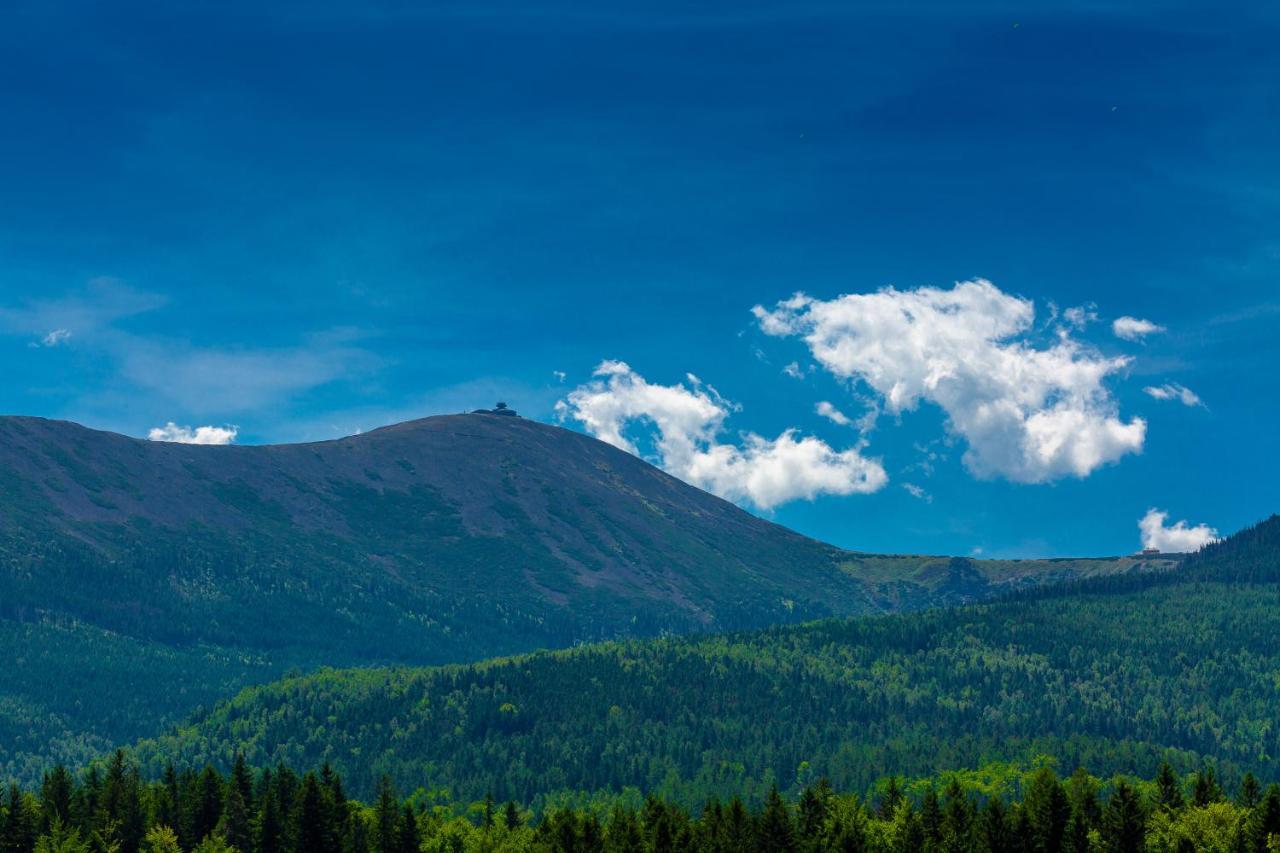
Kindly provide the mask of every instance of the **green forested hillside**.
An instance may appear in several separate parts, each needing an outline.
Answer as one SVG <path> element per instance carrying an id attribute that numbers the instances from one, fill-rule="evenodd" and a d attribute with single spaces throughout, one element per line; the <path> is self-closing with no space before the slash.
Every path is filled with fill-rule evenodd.
<path id="1" fill-rule="evenodd" d="M 141 744 L 137 754 L 152 773 L 172 759 L 182 765 L 227 764 L 238 748 L 254 763 L 334 764 L 364 793 L 385 772 L 405 788 L 442 786 L 467 799 L 488 793 L 527 802 L 556 791 L 638 788 L 693 801 L 712 794 L 758 797 L 775 784 L 785 789 L 821 774 L 843 788 L 860 789 L 892 766 L 912 775 L 970 766 L 992 759 L 1054 755 L 1065 768 L 1082 764 L 1102 773 L 1152 771 L 1163 758 L 1185 771 L 1210 761 L 1230 780 L 1247 770 L 1280 776 L 1280 647 L 1279 520 L 1274 519 L 1197 557 L 1184 582 L 1096 580 L 1093 590 L 908 615 L 834 621 L 721 637 L 615 643 L 445 668 L 328 671 L 249 690 L 177 732 Z"/>
<path id="2" fill-rule="evenodd" d="M 320 666 L 450 663 L 601 639 L 741 629 L 816 618 L 969 601 L 1038 583 L 1101 574 L 1169 568 L 1175 561 L 1134 559 L 990 562 L 930 557 L 882 557 L 845 552 L 796 534 L 675 479 L 637 458 L 582 434 L 508 415 L 474 414 L 423 419 L 336 441 L 264 447 L 210 447 L 150 442 L 35 418 L 0 418 L 0 771 L 29 779 L 54 759 L 77 765 L 109 748 L 156 732 L 244 686 Z"/>

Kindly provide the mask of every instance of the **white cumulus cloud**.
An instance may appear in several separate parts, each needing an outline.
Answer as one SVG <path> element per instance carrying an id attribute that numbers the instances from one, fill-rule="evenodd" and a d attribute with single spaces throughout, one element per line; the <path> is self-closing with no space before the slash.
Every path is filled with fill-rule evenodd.
<path id="1" fill-rule="evenodd" d="M 1163 332 L 1165 328 L 1149 320 L 1127 316 L 1123 316 L 1114 320 L 1112 324 L 1112 331 L 1116 337 L 1129 341 L 1137 341 L 1151 334 Z"/>
<path id="2" fill-rule="evenodd" d="M 225 426 L 221 427 L 208 425 L 195 427 L 180 426 L 171 421 L 163 426 L 151 429 L 148 434 L 149 440 L 153 441 L 203 445 L 227 445 L 234 441 L 238 433 L 238 428 L 234 426 Z"/>
<path id="3" fill-rule="evenodd" d="M 963 462 L 977 477 L 1003 477 L 1016 482 L 1039 483 L 1070 476 L 1082 477 L 1143 447 L 1147 423 L 1140 418 L 1123 421 L 1103 380 L 1128 365 L 1128 358 L 1107 358 L 1061 331 L 1048 346 L 1038 347 L 1025 337 L 1035 326 L 1032 301 L 1004 293 L 987 280 L 959 282 L 951 290 L 929 287 L 903 291 L 890 287 L 871 293 L 845 295 L 826 301 L 799 293 L 769 309 L 758 305 L 752 310 L 766 335 L 802 337 L 816 362 L 838 378 L 862 381 L 884 399 L 884 406 L 894 415 L 917 408 L 921 400 L 940 406 L 948 417 L 949 428 L 968 443 Z"/>
<path id="4" fill-rule="evenodd" d="M 1158 400 L 1176 400 L 1189 407 L 1202 406 L 1203 402 L 1197 394 L 1187 387 L 1177 383 L 1168 383 L 1158 386 L 1148 386 L 1143 389 L 1144 393 Z"/>
<path id="5" fill-rule="evenodd" d="M 861 456 L 862 444 L 839 452 L 817 437 L 799 435 L 794 428 L 785 431 L 771 440 L 751 432 L 743 433 L 738 445 L 720 441 L 726 417 L 737 408 L 690 373 L 686 384 L 664 385 L 650 383 L 622 361 L 605 361 L 597 367 L 592 381 L 575 389 L 556 406 L 561 417 L 577 420 L 592 435 L 636 455 L 640 451 L 625 432 L 638 424 L 649 430 L 660 466 L 675 476 L 730 500 L 748 503 L 765 510 L 796 499 L 811 499 L 821 494 L 845 495 L 878 491 L 889 479 L 879 461 Z"/>
<path id="6" fill-rule="evenodd" d="M 1204 523 L 1189 527 L 1186 521 L 1179 521 L 1172 525 L 1167 525 L 1168 512 L 1151 508 L 1138 523 L 1143 548 L 1175 553 L 1193 552 L 1218 539 L 1218 531 Z"/>

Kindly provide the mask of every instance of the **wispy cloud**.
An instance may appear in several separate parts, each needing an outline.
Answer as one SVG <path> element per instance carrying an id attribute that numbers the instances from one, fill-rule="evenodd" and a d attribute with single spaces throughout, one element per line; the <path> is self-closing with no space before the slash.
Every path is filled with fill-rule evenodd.
<path id="1" fill-rule="evenodd" d="M 51 335 L 57 336 L 55 343 L 64 342 L 72 336 L 90 338 L 120 320 L 153 310 L 165 304 L 167 297 L 137 289 L 117 279 L 104 277 L 91 280 L 87 285 L 58 298 L 33 300 L 18 306 L 0 306 L 0 331 L 12 334 L 38 336 L 43 345 Z"/>
<path id="2" fill-rule="evenodd" d="M 853 420 L 828 401 L 820 401 L 815 407 L 816 413 L 821 416 L 840 426 L 849 426 L 853 424 Z"/>
<path id="3" fill-rule="evenodd" d="M 908 482 L 902 484 L 902 488 L 906 491 L 913 497 L 928 503 L 932 503 L 933 497 L 921 486 Z"/>
<path id="4" fill-rule="evenodd" d="M 100 355 L 112 368 L 103 384 L 82 389 L 81 402 L 91 406 L 125 398 L 136 404 L 141 394 L 161 410 L 177 410 L 195 417 L 261 410 L 285 403 L 296 395 L 332 383 L 369 375 L 382 366 L 382 361 L 362 346 L 362 331 L 340 328 L 314 333 L 289 346 L 205 345 L 163 334 L 144 334 L 123 322 L 167 306 L 168 298 L 110 278 L 100 278 L 64 296 L 0 308 L 0 333 L 39 336 L 33 343 L 46 348 L 65 344 L 74 337 L 80 349 Z"/>
<path id="5" fill-rule="evenodd" d="M 1155 399 L 1164 401 L 1175 400 L 1189 407 L 1204 407 L 1203 402 L 1197 394 L 1185 386 L 1177 383 L 1166 383 L 1158 386 L 1147 386 L 1143 388 L 1143 392 Z"/>
<path id="6" fill-rule="evenodd" d="M 31 347 L 54 348 L 60 346 L 68 342 L 72 338 L 72 334 L 70 330 L 63 328 L 58 328 L 48 332 L 37 341 L 30 343 Z"/>
<path id="7" fill-rule="evenodd" d="M 1123 316 L 1114 320 L 1112 324 L 1112 332 L 1118 338 L 1128 341 L 1139 341 L 1152 334 L 1166 331 L 1165 327 L 1159 325 L 1150 320 Z"/>

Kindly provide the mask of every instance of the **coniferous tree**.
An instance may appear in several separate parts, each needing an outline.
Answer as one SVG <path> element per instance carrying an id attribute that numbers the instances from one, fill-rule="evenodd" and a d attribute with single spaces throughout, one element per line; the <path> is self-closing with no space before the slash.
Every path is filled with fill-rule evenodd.
<path id="1" fill-rule="evenodd" d="M 924 848 L 926 841 L 921 819 L 912 806 L 911 802 L 904 797 L 899 803 L 891 821 L 890 832 L 892 853 L 918 853 Z"/>
<path id="2" fill-rule="evenodd" d="M 607 853 L 643 853 L 645 847 L 642 829 L 633 811 L 616 804 L 612 812 L 604 833 L 603 850 Z"/>
<path id="3" fill-rule="evenodd" d="M 929 851 L 937 850 L 941 842 L 942 818 L 941 809 L 935 788 L 931 782 L 922 799 L 920 813 L 920 821 L 923 833 L 925 849 Z"/>
<path id="4" fill-rule="evenodd" d="M 1203 807 L 1223 799 L 1222 791 L 1217 781 L 1216 775 L 1212 767 L 1205 767 L 1196 776 L 1193 788 L 1192 802 L 1196 807 Z"/>
<path id="5" fill-rule="evenodd" d="M 789 853 L 796 849 L 795 829 L 790 810 L 775 786 L 771 790 L 760 818 L 757 833 L 757 849 L 763 853 Z"/>
<path id="6" fill-rule="evenodd" d="M 1246 842 L 1250 849 L 1249 853 L 1270 853 L 1272 838 L 1280 839 L 1280 786 L 1273 784 L 1269 788 L 1259 804 L 1250 815 L 1246 823 L 1245 834 Z"/>
<path id="7" fill-rule="evenodd" d="M 243 752 L 237 751 L 234 758 L 228 787 L 235 787 L 239 792 L 242 803 L 246 811 L 251 814 L 255 811 L 253 776 L 248 767 L 244 758 Z M 248 853 L 247 848 L 241 848 L 241 853 Z M 228 841 L 234 846 L 234 842 Z"/>
<path id="8" fill-rule="evenodd" d="M 964 792 L 958 782 L 953 779 L 944 791 L 942 807 L 941 834 L 940 848 L 947 853 L 968 853 L 972 848 L 972 827 L 974 815 L 973 804 Z"/>
<path id="9" fill-rule="evenodd" d="M 1100 831 L 1106 853 L 1138 853 L 1143 849 L 1145 840 L 1145 816 L 1139 794 L 1123 780 L 1118 782 L 1103 812 Z"/>
<path id="10" fill-rule="evenodd" d="M 1236 804 L 1245 809 L 1251 809 L 1258 805 L 1262 797 L 1261 788 L 1255 776 L 1250 772 L 1246 772 L 1241 782 L 1236 799 Z"/>
<path id="11" fill-rule="evenodd" d="M 415 810 L 411 804 L 406 803 L 403 812 L 397 831 L 396 853 L 419 853 L 420 841 L 420 834 Z"/>
<path id="12" fill-rule="evenodd" d="M 1005 804 L 1000 796 L 990 797 L 978 814 L 976 833 L 977 849 L 986 853 L 1014 853 L 1014 842 Z"/>
<path id="13" fill-rule="evenodd" d="M 71 811 L 74 783 L 71 775 L 63 765 L 59 764 L 44 775 L 41 785 L 40 804 L 40 821 L 39 830 L 41 834 L 47 833 L 55 818 L 65 826 L 71 818 Z"/>
<path id="14" fill-rule="evenodd" d="M 504 809 L 504 824 L 508 830 L 514 830 L 520 827 L 523 823 L 519 808 L 514 801 L 508 801 Z"/>
<path id="15" fill-rule="evenodd" d="M 228 786 L 223 814 L 219 826 L 219 833 L 229 845 L 244 853 L 252 850 L 253 835 L 249 811 L 244 801 L 241 787 L 233 779 Z"/>
<path id="16" fill-rule="evenodd" d="M 265 771 L 264 776 L 265 781 L 257 797 L 259 810 L 254 833 L 257 853 L 284 853 L 284 826 L 279 804 L 278 791 L 273 781 L 270 771 Z"/>
<path id="17" fill-rule="evenodd" d="M 164 824 L 159 824 L 152 827 L 145 836 L 142 846 L 143 853 L 182 853 L 182 849 L 179 843 L 177 835 L 172 828 Z"/>
<path id="18" fill-rule="evenodd" d="M 1032 775 L 1023 798 L 1023 809 L 1031 832 L 1030 840 L 1033 853 L 1060 853 L 1067 823 L 1070 817 L 1071 809 L 1067 795 L 1053 770 L 1048 767 L 1042 767 Z"/>
<path id="19" fill-rule="evenodd" d="M 36 842 L 34 849 L 35 853 L 90 853 L 90 847 L 82 838 L 78 828 L 63 824 L 61 820 L 55 819 L 49 828 Z"/>
<path id="20" fill-rule="evenodd" d="M 1081 768 L 1077 768 L 1068 782 L 1066 788 L 1070 809 L 1070 815 L 1064 834 L 1063 849 L 1069 853 L 1090 853 L 1090 832 L 1098 828 L 1101 818 L 1101 806 L 1098 796 L 1099 785 L 1097 781 Z"/>
<path id="21" fill-rule="evenodd" d="M 831 785 L 826 778 L 821 778 L 816 785 L 807 786 L 802 793 L 798 807 L 798 827 L 800 844 L 806 848 L 816 846 L 824 833 L 830 812 L 832 793 Z"/>
<path id="22" fill-rule="evenodd" d="M 333 848 L 332 830 L 326 818 L 323 793 L 315 773 L 307 773 L 303 778 L 300 795 L 292 818 L 290 835 L 297 850 L 309 853 L 327 853 Z"/>
<path id="23" fill-rule="evenodd" d="M 394 853 L 398 850 L 400 813 L 397 799 L 389 775 L 384 775 L 379 781 L 378 798 L 375 808 L 373 836 L 373 845 L 376 853 Z"/>
<path id="24" fill-rule="evenodd" d="M 1167 761 L 1161 763 L 1155 782 L 1156 790 L 1155 800 L 1157 806 L 1171 812 L 1181 811 L 1185 804 L 1185 800 L 1183 796 L 1181 782 L 1174 773 Z"/>
<path id="25" fill-rule="evenodd" d="M 867 826 L 867 813 L 855 795 L 845 797 L 833 797 L 829 812 L 826 849 L 839 853 L 865 853 L 868 849 Z"/>
<path id="26" fill-rule="evenodd" d="M 890 776 L 886 784 L 885 790 L 880 800 L 877 811 L 879 818 L 886 821 L 893 817 L 903 796 L 896 776 Z"/>
<path id="27" fill-rule="evenodd" d="M 30 853 L 37 837 L 37 819 L 28 807 L 24 795 L 16 783 L 11 783 L 8 789 L 8 795 L 5 801 L 3 819 L 0 823 L 0 853 Z"/>
<path id="28" fill-rule="evenodd" d="M 726 811 L 725 822 L 726 838 L 730 850 L 745 851 L 753 849 L 755 840 L 755 827 L 753 818 L 740 798 L 735 796 L 731 801 Z"/>
<path id="29" fill-rule="evenodd" d="M 581 822 L 578 843 L 578 853 L 602 853 L 604 837 L 603 829 L 596 814 L 592 811 L 587 813 Z"/>
<path id="30" fill-rule="evenodd" d="M 191 812 L 192 816 L 191 827 L 191 837 L 197 844 L 215 833 L 222 811 L 222 779 L 212 766 L 206 765 L 200 776 L 196 787 L 194 807 Z"/>

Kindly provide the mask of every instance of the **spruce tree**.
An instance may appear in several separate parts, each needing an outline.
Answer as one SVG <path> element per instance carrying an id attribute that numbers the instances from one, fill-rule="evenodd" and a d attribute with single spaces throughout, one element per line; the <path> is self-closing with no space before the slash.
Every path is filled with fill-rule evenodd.
<path id="1" fill-rule="evenodd" d="M 1236 799 L 1237 805 L 1246 809 L 1251 809 L 1258 805 L 1262 797 L 1261 788 L 1255 776 L 1250 772 L 1246 772 L 1242 780 Z"/>
<path id="2" fill-rule="evenodd" d="M 245 761 L 243 752 L 237 751 L 235 755 L 230 776 L 229 785 L 237 789 L 244 807 L 248 813 L 252 814 L 255 810 L 253 777 Z M 247 848 L 240 848 L 242 853 L 248 853 Z M 228 842 L 235 846 L 234 842 Z"/>
<path id="3" fill-rule="evenodd" d="M 297 850 L 309 853 L 327 853 L 333 849 L 332 828 L 328 822 L 325 810 L 323 793 L 315 773 L 307 773 L 303 780 L 301 792 L 293 815 L 290 822 L 291 826 L 290 836 L 293 840 Z"/>
<path id="4" fill-rule="evenodd" d="M 796 849 L 795 829 L 789 809 L 775 786 L 771 790 L 760 818 L 757 833 L 757 849 L 763 853 L 789 853 Z"/>
<path id="5" fill-rule="evenodd" d="M 1145 838 L 1145 818 L 1139 794 L 1123 780 L 1118 782 L 1104 810 L 1100 829 L 1105 853 L 1140 853 L 1144 846 Z"/>
<path id="6" fill-rule="evenodd" d="M 885 790 L 879 802 L 877 811 L 878 817 L 882 820 L 892 819 L 903 797 L 898 780 L 896 776 L 890 776 L 886 784 Z"/>
<path id="7" fill-rule="evenodd" d="M 745 851 L 753 849 L 755 837 L 755 821 L 740 798 L 735 796 L 731 801 L 726 811 L 726 838 L 732 850 Z"/>
<path id="8" fill-rule="evenodd" d="M 1185 800 L 1183 796 L 1181 782 L 1174 773 L 1170 765 L 1166 761 L 1161 763 L 1155 782 L 1156 790 L 1156 806 L 1171 812 L 1181 811 L 1185 804 Z"/>
<path id="9" fill-rule="evenodd" d="M 944 791 L 942 812 L 940 848 L 948 853 L 968 853 L 972 848 L 972 839 L 973 805 L 956 780 L 952 780 Z"/>
<path id="10" fill-rule="evenodd" d="M 934 787 L 931 782 L 922 799 L 920 813 L 920 821 L 926 850 L 936 850 L 940 844 L 941 840 L 942 817 L 940 804 Z"/>
<path id="11" fill-rule="evenodd" d="M 398 842 L 398 825 L 400 818 L 397 798 L 389 775 L 383 775 L 379 781 L 378 796 L 375 808 L 373 834 L 374 849 L 379 853 L 396 853 Z"/>
<path id="12" fill-rule="evenodd" d="M 63 765 L 59 764 L 44 775 L 41 784 L 39 833 L 46 834 L 55 819 L 66 825 L 71 818 L 71 807 L 74 785 L 71 775 Z"/>
<path id="13" fill-rule="evenodd" d="M 420 834 L 415 810 L 411 804 L 407 803 L 404 806 L 402 817 L 399 823 L 397 834 L 396 853 L 419 853 L 420 841 Z"/>
<path id="14" fill-rule="evenodd" d="M 279 805 L 278 792 L 269 771 L 263 774 L 266 781 L 257 797 L 259 808 L 255 829 L 256 853 L 284 853 L 284 827 Z"/>
<path id="15" fill-rule="evenodd" d="M 222 779 L 212 766 L 207 765 L 200 774 L 195 794 L 196 798 L 192 812 L 192 840 L 197 844 L 215 832 L 222 812 Z"/>
<path id="16" fill-rule="evenodd" d="M 1271 839 L 1274 837 L 1280 840 L 1280 786 L 1273 784 L 1268 787 L 1266 794 L 1247 819 L 1245 835 L 1251 853 L 1269 853 Z"/>
<path id="17" fill-rule="evenodd" d="M 11 783 L 8 790 L 8 795 L 4 804 L 3 820 L 0 824 L 0 853 L 30 853 L 35 843 L 37 834 L 36 819 L 27 806 L 24 795 L 16 783 Z"/>
<path id="18" fill-rule="evenodd" d="M 220 833 L 229 845 L 244 853 L 252 850 L 252 830 L 249 811 L 243 798 L 241 787 L 236 784 L 233 776 L 232 782 L 228 786 L 224 811 L 220 825 Z"/>
<path id="19" fill-rule="evenodd" d="M 831 786 L 827 778 L 821 778 L 816 785 L 807 786 L 802 793 L 799 803 L 799 835 L 802 842 L 807 845 L 815 844 L 824 832 L 829 813 L 832 794 Z"/>
<path id="20" fill-rule="evenodd" d="M 1007 809 L 1001 797 L 994 796 L 989 798 L 979 813 L 976 823 L 976 849 L 988 853 L 1013 853 L 1014 847 L 1012 832 L 1008 819 Z"/>
<path id="21" fill-rule="evenodd" d="M 1023 809 L 1029 826 L 1033 853 L 1059 853 L 1071 811 L 1066 793 L 1053 770 L 1048 767 L 1042 767 L 1033 774 L 1026 788 L 1023 801 Z"/>
<path id="22" fill-rule="evenodd" d="M 1212 767 L 1205 767 L 1196 776 L 1193 788 L 1192 802 L 1196 807 L 1203 807 L 1223 799 L 1222 791 L 1217 781 L 1215 772 Z"/>
<path id="23" fill-rule="evenodd" d="M 645 846 L 642 830 L 634 812 L 619 805 L 615 805 L 605 830 L 603 848 L 606 853 L 643 853 Z"/>

